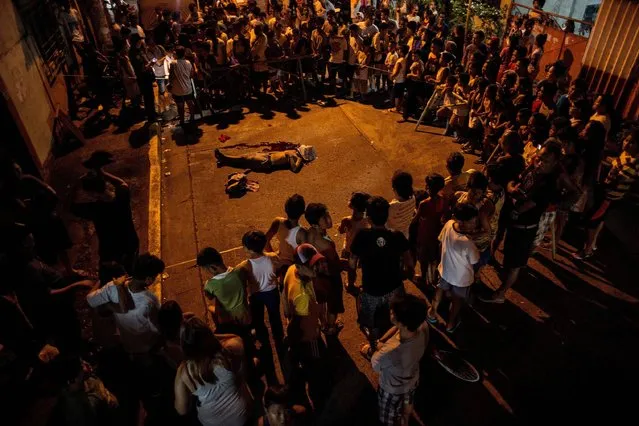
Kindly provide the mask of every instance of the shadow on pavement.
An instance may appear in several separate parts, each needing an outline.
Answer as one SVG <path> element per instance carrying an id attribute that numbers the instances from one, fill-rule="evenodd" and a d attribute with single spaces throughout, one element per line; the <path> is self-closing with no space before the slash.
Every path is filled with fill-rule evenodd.
<path id="1" fill-rule="evenodd" d="M 328 371 L 332 372 L 332 378 L 333 386 L 323 411 L 317 421 L 316 425 L 377 425 L 377 410 L 373 408 L 377 406 L 376 392 L 371 385 L 366 376 L 357 367 L 336 336 L 326 336 Z"/>

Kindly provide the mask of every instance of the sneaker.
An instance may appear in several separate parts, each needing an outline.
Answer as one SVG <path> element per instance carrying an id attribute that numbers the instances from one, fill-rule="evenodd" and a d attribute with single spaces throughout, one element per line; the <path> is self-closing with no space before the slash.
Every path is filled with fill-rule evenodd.
<path id="1" fill-rule="evenodd" d="M 572 257 L 577 260 L 586 260 L 592 257 L 594 254 L 593 252 L 587 253 L 583 250 L 581 250 L 572 254 Z"/>

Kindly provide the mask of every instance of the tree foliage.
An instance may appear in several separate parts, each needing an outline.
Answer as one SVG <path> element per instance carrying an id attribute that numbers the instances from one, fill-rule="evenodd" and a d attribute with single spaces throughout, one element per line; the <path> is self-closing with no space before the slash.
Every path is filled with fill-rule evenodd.
<path id="1" fill-rule="evenodd" d="M 495 36 L 500 37 L 503 33 L 507 10 L 496 7 L 492 5 L 487 1 L 477 0 L 473 0 L 471 7 L 471 17 L 469 25 L 469 33 L 475 29 L 475 16 L 481 21 L 481 25 L 477 29 L 481 29 L 485 32 L 487 36 Z M 451 10 L 450 25 L 465 25 L 467 16 L 468 4 L 468 0 L 451 0 Z"/>

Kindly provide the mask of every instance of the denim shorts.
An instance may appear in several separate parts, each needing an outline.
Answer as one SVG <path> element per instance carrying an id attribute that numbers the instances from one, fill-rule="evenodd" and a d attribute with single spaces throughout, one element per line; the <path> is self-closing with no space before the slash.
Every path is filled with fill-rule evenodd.
<path id="1" fill-rule="evenodd" d="M 459 298 L 465 300 L 469 299 L 471 286 L 463 287 L 456 286 L 448 282 L 441 277 L 439 283 L 437 287 L 447 292 L 450 292 L 453 297 Z"/>

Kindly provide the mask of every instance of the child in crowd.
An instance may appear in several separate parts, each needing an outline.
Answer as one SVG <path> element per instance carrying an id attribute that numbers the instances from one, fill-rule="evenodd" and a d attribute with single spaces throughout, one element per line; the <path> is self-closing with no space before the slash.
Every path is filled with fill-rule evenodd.
<path id="1" fill-rule="evenodd" d="M 447 199 L 443 197 L 441 193 L 445 184 L 444 178 L 438 174 L 431 174 L 426 179 L 426 187 L 429 197 L 420 203 L 413 221 L 416 233 L 417 258 L 420 264 L 422 275 L 425 279 L 426 285 L 434 285 L 436 278 L 436 270 L 440 257 L 438 237 L 441 231 L 444 221 L 445 216 L 449 209 Z"/>
<path id="2" fill-rule="evenodd" d="M 341 234 L 345 234 L 344 244 L 341 258 L 346 262 L 347 274 L 347 281 L 346 292 L 353 292 L 355 289 L 355 283 L 357 274 L 356 270 L 351 269 L 347 262 L 350 258 L 350 250 L 352 242 L 357 234 L 360 230 L 370 228 L 370 223 L 366 215 L 366 209 L 371 195 L 361 192 L 354 192 L 351 196 L 348 206 L 352 211 L 351 215 L 343 218 L 337 231 Z"/>
<path id="3" fill-rule="evenodd" d="M 292 404 L 290 393 L 287 387 L 283 385 L 275 385 L 268 388 L 264 395 L 264 404 L 265 414 L 258 419 L 257 426 L 294 426 L 301 423 L 307 411 L 302 405 Z"/>
<path id="4" fill-rule="evenodd" d="M 459 152 L 454 152 L 449 155 L 446 162 L 446 168 L 450 175 L 445 180 L 445 184 L 442 193 L 443 197 L 450 201 L 456 192 L 464 189 L 467 183 L 471 170 L 462 173 L 465 161 L 463 154 Z"/>
<path id="5" fill-rule="evenodd" d="M 411 173 L 399 170 L 394 173 L 392 180 L 392 187 L 395 195 L 394 199 L 389 202 L 389 215 L 386 227 L 391 230 L 401 232 L 407 239 L 409 235 L 409 227 L 415 212 L 415 206 L 413 186 L 413 179 Z"/>
<path id="6" fill-rule="evenodd" d="M 408 424 L 413 410 L 413 403 L 414 395 L 419 379 L 420 361 L 425 352 L 429 339 L 429 327 L 425 324 L 426 312 L 426 303 L 415 295 L 395 295 L 390 302 L 390 318 L 393 326 L 379 341 L 379 345 L 371 360 L 373 370 L 379 373 L 378 399 L 379 405 L 379 421 L 384 425 L 391 425 Z"/>
<path id="7" fill-rule="evenodd" d="M 300 225 L 299 220 L 304 213 L 306 208 L 304 197 L 298 194 L 294 194 L 286 200 L 284 208 L 287 217 L 276 217 L 266 233 L 266 238 L 267 242 L 265 250 L 269 252 L 274 252 L 271 242 L 276 235 L 279 241 L 279 245 L 277 253 L 279 259 L 283 266 L 283 272 L 279 271 L 282 278 L 288 266 L 293 263 L 297 246 L 305 242 L 307 238 L 307 230 Z"/>
<path id="8" fill-rule="evenodd" d="M 216 331 L 222 333 L 233 333 L 242 336 L 248 333 L 246 329 L 251 321 L 248 303 L 248 282 L 247 269 L 227 267 L 218 251 L 211 247 L 205 247 L 198 254 L 196 263 L 208 277 L 204 287 L 205 294 L 213 303 L 209 308 L 216 326 Z"/>
<path id="9" fill-rule="evenodd" d="M 249 231 L 242 237 L 242 244 L 247 255 L 248 259 L 237 266 L 244 269 L 249 281 L 249 303 L 252 326 L 255 330 L 256 338 L 261 343 L 261 357 L 265 374 L 269 383 L 277 382 L 274 368 L 273 359 L 269 334 L 264 321 L 264 309 L 268 314 L 270 327 L 278 352 L 282 352 L 284 333 L 280 313 L 280 293 L 278 287 L 278 280 L 276 272 L 280 266 L 279 259 L 276 254 L 264 251 L 266 244 L 266 235 L 260 231 Z"/>
<path id="10" fill-rule="evenodd" d="M 290 348 L 291 376 L 287 381 L 293 390 L 293 394 L 297 398 L 296 402 L 305 403 L 306 385 L 308 385 L 308 393 L 316 410 L 324 401 L 327 388 L 326 384 L 327 378 L 323 370 L 322 356 L 325 351 L 325 346 L 320 336 L 319 323 L 320 309 L 314 288 L 313 282 L 319 272 L 321 261 L 325 258 L 311 245 L 305 242 L 296 249 L 297 254 L 295 263 L 289 267 L 285 277 L 283 294 L 286 299 L 284 305 L 284 315 L 288 319 L 287 336 Z"/>
<path id="11" fill-rule="evenodd" d="M 305 217 L 311 226 L 308 232 L 308 242 L 316 248 L 325 258 L 324 267 L 315 279 L 316 291 L 320 303 L 327 302 L 321 309 L 326 310 L 326 314 L 320 317 L 324 333 L 330 335 L 335 334 L 344 325 L 337 321 L 338 315 L 344 312 L 343 295 L 343 286 L 341 276 L 341 262 L 335 244 L 327 234 L 327 230 L 333 228 L 332 219 L 326 205 L 319 203 L 312 203 L 307 206 Z"/>
<path id="12" fill-rule="evenodd" d="M 449 220 L 443 228 L 439 236 L 441 244 L 441 261 L 438 269 L 440 276 L 438 287 L 427 317 L 428 321 L 433 324 L 437 324 L 437 309 L 445 294 L 452 299 L 446 330 L 449 333 L 453 333 L 460 325 L 459 315 L 463 306 L 469 299 L 471 286 L 474 282 L 474 266 L 480 259 L 480 254 L 470 235 L 476 230 L 478 211 L 474 205 L 466 203 L 460 203 L 454 208 L 453 219 Z"/>

